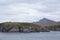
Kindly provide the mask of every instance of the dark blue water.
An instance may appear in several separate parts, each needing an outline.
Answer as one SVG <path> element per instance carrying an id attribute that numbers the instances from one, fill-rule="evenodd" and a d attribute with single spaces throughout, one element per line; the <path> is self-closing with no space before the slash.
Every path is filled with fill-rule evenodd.
<path id="1" fill-rule="evenodd" d="M 41 32 L 39 33 L 0 33 L 0 40 L 60 40 L 60 32 Z"/>

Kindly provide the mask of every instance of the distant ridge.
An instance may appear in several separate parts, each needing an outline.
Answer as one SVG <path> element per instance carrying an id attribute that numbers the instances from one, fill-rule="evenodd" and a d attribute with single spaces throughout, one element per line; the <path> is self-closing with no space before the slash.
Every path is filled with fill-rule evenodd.
<path id="1" fill-rule="evenodd" d="M 43 24 L 53 23 L 57 23 L 55 21 L 45 18 L 42 19 L 36 22 L 34 22 L 32 23 L 40 25 Z"/>

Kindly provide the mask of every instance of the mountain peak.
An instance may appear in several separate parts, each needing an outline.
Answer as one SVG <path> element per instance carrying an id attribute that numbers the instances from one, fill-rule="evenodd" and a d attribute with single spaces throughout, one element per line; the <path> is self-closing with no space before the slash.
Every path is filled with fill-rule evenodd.
<path id="1" fill-rule="evenodd" d="M 55 21 L 45 18 L 44 18 L 39 21 L 50 21 L 55 22 Z"/>
<path id="2" fill-rule="evenodd" d="M 34 23 L 38 24 L 45 24 L 50 23 L 54 23 L 55 21 L 45 18 L 44 18 L 40 20 Z"/>
<path id="3" fill-rule="evenodd" d="M 46 19 L 48 18 L 44 18 L 42 19 Z"/>
<path id="4" fill-rule="evenodd" d="M 50 20 L 46 18 L 44 18 L 39 21 L 44 20 Z"/>

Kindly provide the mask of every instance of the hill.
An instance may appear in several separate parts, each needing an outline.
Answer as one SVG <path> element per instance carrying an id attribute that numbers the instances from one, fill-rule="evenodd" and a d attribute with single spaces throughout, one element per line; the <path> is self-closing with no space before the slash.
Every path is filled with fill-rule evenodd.
<path id="1" fill-rule="evenodd" d="M 50 23 L 57 23 L 55 21 L 45 18 L 42 19 L 36 22 L 33 22 L 33 24 L 42 25 Z"/>

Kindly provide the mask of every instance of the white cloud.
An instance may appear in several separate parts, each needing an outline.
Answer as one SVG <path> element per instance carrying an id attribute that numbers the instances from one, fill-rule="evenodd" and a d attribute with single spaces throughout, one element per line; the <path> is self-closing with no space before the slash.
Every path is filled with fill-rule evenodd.
<path id="1" fill-rule="evenodd" d="M 40 19 L 45 17 L 53 20 L 56 20 L 57 21 L 60 20 L 59 17 L 60 17 L 60 12 L 59 12 L 60 11 L 60 6 L 59 5 L 60 5 L 60 3 L 59 3 L 60 1 L 57 0 L 37 0 L 37 1 L 36 0 L 34 1 L 34 0 L 30 0 L 29 2 L 28 0 L 0 0 L 1 3 L 0 3 L 0 22 L 3 22 L 3 21 L 24 21 L 24 22 L 33 22 L 33 21 L 36 21 Z M 57 4 L 55 5 L 55 4 Z M 56 5 L 58 5 L 56 6 Z"/>

